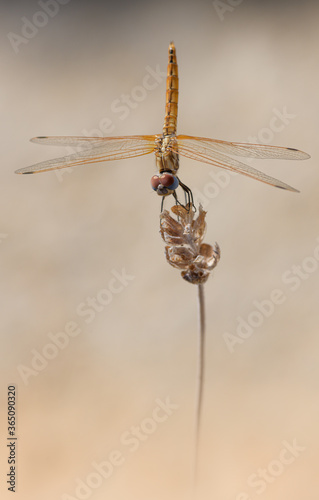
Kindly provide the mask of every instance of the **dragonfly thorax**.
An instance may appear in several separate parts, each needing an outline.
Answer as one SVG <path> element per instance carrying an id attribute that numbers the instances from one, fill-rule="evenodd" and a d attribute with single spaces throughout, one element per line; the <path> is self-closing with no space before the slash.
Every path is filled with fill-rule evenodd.
<path id="1" fill-rule="evenodd" d="M 156 145 L 155 153 L 156 157 L 156 165 L 159 173 L 165 172 L 169 172 L 173 174 L 173 175 L 177 173 L 179 166 L 179 160 L 177 142 L 175 134 L 173 135 L 157 136 L 155 141 Z"/>

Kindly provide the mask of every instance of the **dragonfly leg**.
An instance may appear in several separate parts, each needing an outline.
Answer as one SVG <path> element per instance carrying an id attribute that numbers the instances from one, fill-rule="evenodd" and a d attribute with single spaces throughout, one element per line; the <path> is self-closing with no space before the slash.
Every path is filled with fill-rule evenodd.
<path id="1" fill-rule="evenodd" d="M 163 212 L 164 204 L 165 197 L 163 195 L 161 202 L 161 212 Z M 175 195 L 175 192 L 174 193 Z"/>
<path id="2" fill-rule="evenodd" d="M 185 208 L 192 206 L 195 208 L 194 205 L 193 195 L 191 189 L 187 186 L 178 178 L 179 184 L 183 190 L 184 192 L 185 204 Z"/>
<path id="3" fill-rule="evenodd" d="M 183 183 L 178 179 L 180 185 L 184 193 L 185 206 L 179 200 L 177 194 L 175 190 L 171 193 L 175 199 L 176 205 L 179 205 L 183 207 L 188 211 L 189 211 L 191 206 L 194 212 L 196 212 L 196 209 L 194 205 L 193 195 L 191 189 Z M 167 196 L 162 196 L 161 205 L 161 212 L 163 211 L 164 205 L 164 201 L 166 197 Z"/>

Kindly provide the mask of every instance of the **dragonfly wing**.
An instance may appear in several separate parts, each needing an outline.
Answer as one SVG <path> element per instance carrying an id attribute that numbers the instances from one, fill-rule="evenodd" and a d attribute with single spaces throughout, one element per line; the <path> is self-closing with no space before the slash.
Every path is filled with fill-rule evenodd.
<path id="1" fill-rule="evenodd" d="M 146 137 L 144 136 L 138 136 L 116 137 L 96 137 L 74 136 L 43 136 L 39 137 L 35 137 L 29 140 L 35 143 L 44 145 L 63 146 L 67 147 L 68 146 L 87 148 L 100 146 L 108 142 L 113 141 L 117 141 L 125 139 L 135 139 L 139 137 Z"/>
<path id="2" fill-rule="evenodd" d="M 178 136 L 178 151 L 176 150 L 180 155 L 199 161 L 219 167 L 237 172 L 273 186 L 291 191 L 297 192 L 299 191 L 281 181 L 267 175 L 239 161 L 229 157 L 210 148 L 201 142 L 185 139 L 180 139 L 181 136 Z"/>
<path id="3" fill-rule="evenodd" d="M 32 139 L 33 142 L 49 145 L 70 146 L 79 146 L 85 148 L 77 153 L 39 163 L 32 166 L 23 168 L 16 171 L 19 174 L 31 174 L 69 167 L 73 167 L 86 164 L 129 158 L 145 155 L 153 152 L 155 148 L 155 136 L 129 136 L 125 137 L 90 138 L 80 137 L 40 137 Z"/>
<path id="4" fill-rule="evenodd" d="M 297 149 L 284 147 L 272 146 L 261 144 L 255 144 L 231 142 L 206 138 L 189 136 L 184 135 L 180 135 L 176 138 L 184 143 L 183 144 L 194 147 L 201 146 L 210 151 L 233 155 L 236 156 L 264 159 L 291 159 L 300 160 L 310 158 L 310 155 Z"/>

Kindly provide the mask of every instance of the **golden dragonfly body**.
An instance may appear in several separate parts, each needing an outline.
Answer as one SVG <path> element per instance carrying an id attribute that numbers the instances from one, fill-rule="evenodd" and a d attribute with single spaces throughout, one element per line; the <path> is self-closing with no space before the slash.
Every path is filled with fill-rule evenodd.
<path id="1" fill-rule="evenodd" d="M 183 135 L 176 135 L 178 104 L 178 70 L 175 47 L 172 42 L 169 46 L 169 57 L 167 74 L 165 118 L 162 135 L 138 135 L 122 137 L 70 137 L 66 136 L 38 137 L 31 139 L 32 142 L 48 145 L 69 146 L 82 147 L 81 151 L 67 156 L 46 161 L 15 171 L 19 174 L 31 174 L 69 167 L 141 156 L 146 154 L 155 153 L 158 174 L 153 176 L 151 180 L 151 186 L 158 194 L 164 197 L 172 193 L 177 201 L 176 191 L 179 184 L 185 192 L 186 201 L 192 201 L 192 195 L 190 189 L 181 182 L 177 175 L 179 167 L 179 155 L 208 164 L 237 172 L 276 187 L 292 191 L 298 191 L 279 180 L 271 177 L 229 156 L 275 159 L 293 159 L 298 160 L 310 158 L 308 154 L 297 149 L 259 144 L 240 143 Z"/>

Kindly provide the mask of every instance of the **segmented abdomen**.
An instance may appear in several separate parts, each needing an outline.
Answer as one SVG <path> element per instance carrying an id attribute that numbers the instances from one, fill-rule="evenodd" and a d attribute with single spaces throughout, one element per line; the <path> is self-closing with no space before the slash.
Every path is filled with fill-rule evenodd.
<path id="1" fill-rule="evenodd" d="M 176 133 L 177 120 L 178 104 L 178 68 L 176 55 L 176 51 L 174 43 L 170 43 L 169 48 L 169 59 L 167 71 L 166 96 L 166 100 L 165 117 L 163 129 L 163 134 L 167 135 Z"/>

